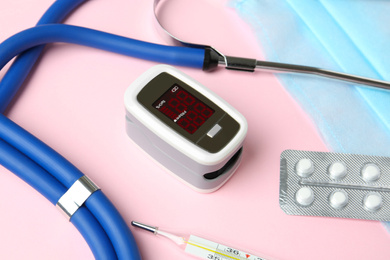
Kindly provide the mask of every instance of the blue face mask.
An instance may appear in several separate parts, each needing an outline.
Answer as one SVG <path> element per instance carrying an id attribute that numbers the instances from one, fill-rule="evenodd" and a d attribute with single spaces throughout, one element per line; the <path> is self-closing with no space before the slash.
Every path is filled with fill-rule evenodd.
<path id="1" fill-rule="evenodd" d="M 390 15 L 390 3 L 386 0 L 320 0 L 316 1 L 306 0 L 301 1 L 287 0 L 283 1 L 263 0 L 231 0 L 230 4 L 235 8 L 242 18 L 250 24 L 255 32 L 267 60 L 288 63 L 318 67 L 343 72 L 390 81 Z M 390 156 L 390 91 L 369 88 L 324 78 L 289 74 L 277 74 L 278 78 L 289 92 L 300 104 L 313 120 L 329 149 L 335 152 L 353 153 L 386 156 Z M 390 232 L 390 223 L 385 224 Z"/>

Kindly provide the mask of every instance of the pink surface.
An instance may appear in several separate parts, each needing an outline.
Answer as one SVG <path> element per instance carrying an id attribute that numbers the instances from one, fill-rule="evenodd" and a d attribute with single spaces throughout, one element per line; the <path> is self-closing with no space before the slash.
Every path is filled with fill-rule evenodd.
<path id="1" fill-rule="evenodd" d="M 6 115 L 57 150 L 97 183 L 116 206 L 128 223 L 134 220 L 187 233 L 194 233 L 259 254 L 263 253 L 277 259 L 390 259 L 389 235 L 379 222 L 330 218 L 289 216 L 283 213 L 278 204 L 279 174 L 279 156 L 284 149 L 327 150 L 307 116 L 289 96 L 273 75 L 260 72 L 254 74 L 222 70 L 206 73 L 194 69 L 180 68 L 186 73 L 203 83 L 238 109 L 248 119 L 249 129 L 241 166 L 229 182 L 218 191 L 208 195 L 196 193 L 170 176 L 154 163 L 131 142 L 125 133 L 123 95 L 127 86 L 154 63 L 135 59 L 84 47 L 62 44 L 54 44 L 47 48 L 17 101 Z M 0 259 L 93 259 L 93 255 L 77 230 L 43 197 L 4 168 L 0 168 Z M 249 29 L 227 5 L 225 0 L 176 1 L 164 8 L 164 20 L 171 31 L 184 39 L 213 45 L 226 54 L 261 58 L 261 51 Z M 70 16 L 66 23 L 84 26 L 153 42 L 163 43 L 152 22 L 152 0 L 117 0 L 113 1 L 88 1 Z M 0 4 L 0 41 L 23 29 L 33 26 L 53 0 L 2 0 Z M 138 230 L 132 230 L 145 260 L 192 259 L 169 242 Z M 2 69 L 0 78 L 5 74 Z"/>

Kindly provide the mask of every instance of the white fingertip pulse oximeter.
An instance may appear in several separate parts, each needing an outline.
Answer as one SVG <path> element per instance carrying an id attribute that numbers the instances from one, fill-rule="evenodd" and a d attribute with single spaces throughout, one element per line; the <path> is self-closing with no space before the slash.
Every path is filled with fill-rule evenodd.
<path id="1" fill-rule="evenodd" d="M 215 191 L 219 188 L 230 178 L 237 168 L 241 160 L 243 142 L 247 132 L 247 123 L 245 118 L 235 109 L 221 98 L 198 82 L 173 67 L 165 65 L 157 65 L 148 70 L 132 83 L 126 91 L 125 95 L 126 119 L 126 128 L 128 136 L 138 145 L 179 179 L 197 191 L 206 193 Z"/>

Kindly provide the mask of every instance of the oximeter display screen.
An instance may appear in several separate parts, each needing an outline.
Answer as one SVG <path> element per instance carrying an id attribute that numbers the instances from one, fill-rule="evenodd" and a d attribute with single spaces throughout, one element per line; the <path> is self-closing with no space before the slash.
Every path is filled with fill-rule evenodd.
<path id="1" fill-rule="evenodd" d="M 178 125 L 189 133 L 192 134 L 196 132 L 198 128 L 202 126 L 208 118 L 212 116 L 215 111 L 198 99 L 196 98 L 181 87 L 175 84 L 167 91 L 156 101 L 153 104 L 153 108 L 154 107 Z"/>

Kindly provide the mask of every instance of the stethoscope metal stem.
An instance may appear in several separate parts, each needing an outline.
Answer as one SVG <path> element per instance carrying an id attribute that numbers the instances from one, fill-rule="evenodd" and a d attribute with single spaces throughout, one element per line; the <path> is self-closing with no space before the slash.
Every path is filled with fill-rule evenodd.
<path id="1" fill-rule="evenodd" d="M 390 82 L 358 76 L 350 74 L 333 71 L 314 67 L 298 65 L 281 63 L 272 62 L 264 61 L 256 61 L 256 68 L 259 69 L 274 70 L 284 72 L 310 74 L 330 78 L 359 84 L 364 85 L 386 89 L 390 90 Z"/>
<path id="2" fill-rule="evenodd" d="M 273 72 L 281 72 L 294 73 L 309 74 L 329 78 L 345 81 L 353 83 L 375 87 L 390 90 L 390 82 L 358 76 L 350 74 L 333 71 L 315 67 L 299 65 L 283 63 L 275 62 L 263 61 L 251 59 L 242 58 L 226 56 L 227 63 L 226 65 L 225 58 L 220 58 L 219 65 L 225 66 L 228 69 L 240 70 L 249 71 L 255 71 L 255 69 L 269 70 Z"/>
<path id="3" fill-rule="evenodd" d="M 163 0 L 154 0 L 154 12 L 155 20 L 162 35 L 167 36 L 173 44 L 196 48 L 210 48 L 216 52 L 219 56 L 218 64 L 223 66 L 227 69 L 253 72 L 257 69 L 268 70 L 275 72 L 283 72 L 294 73 L 309 74 L 329 78 L 335 79 L 358 84 L 380 88 L 390 90 L 390 82 L 358 76 L 350 74 L 333 71 L 315 67 L 291 64 L 275 62 L 263 61 L 238 57 L 227 56 L 222 53 L 212 46 L 201 44 L 196 44 L 184 41 L 173 35 L 166 30 L 158 18 L 158 12 L 157 10 L 160 3 L 165 1 Z"/>

